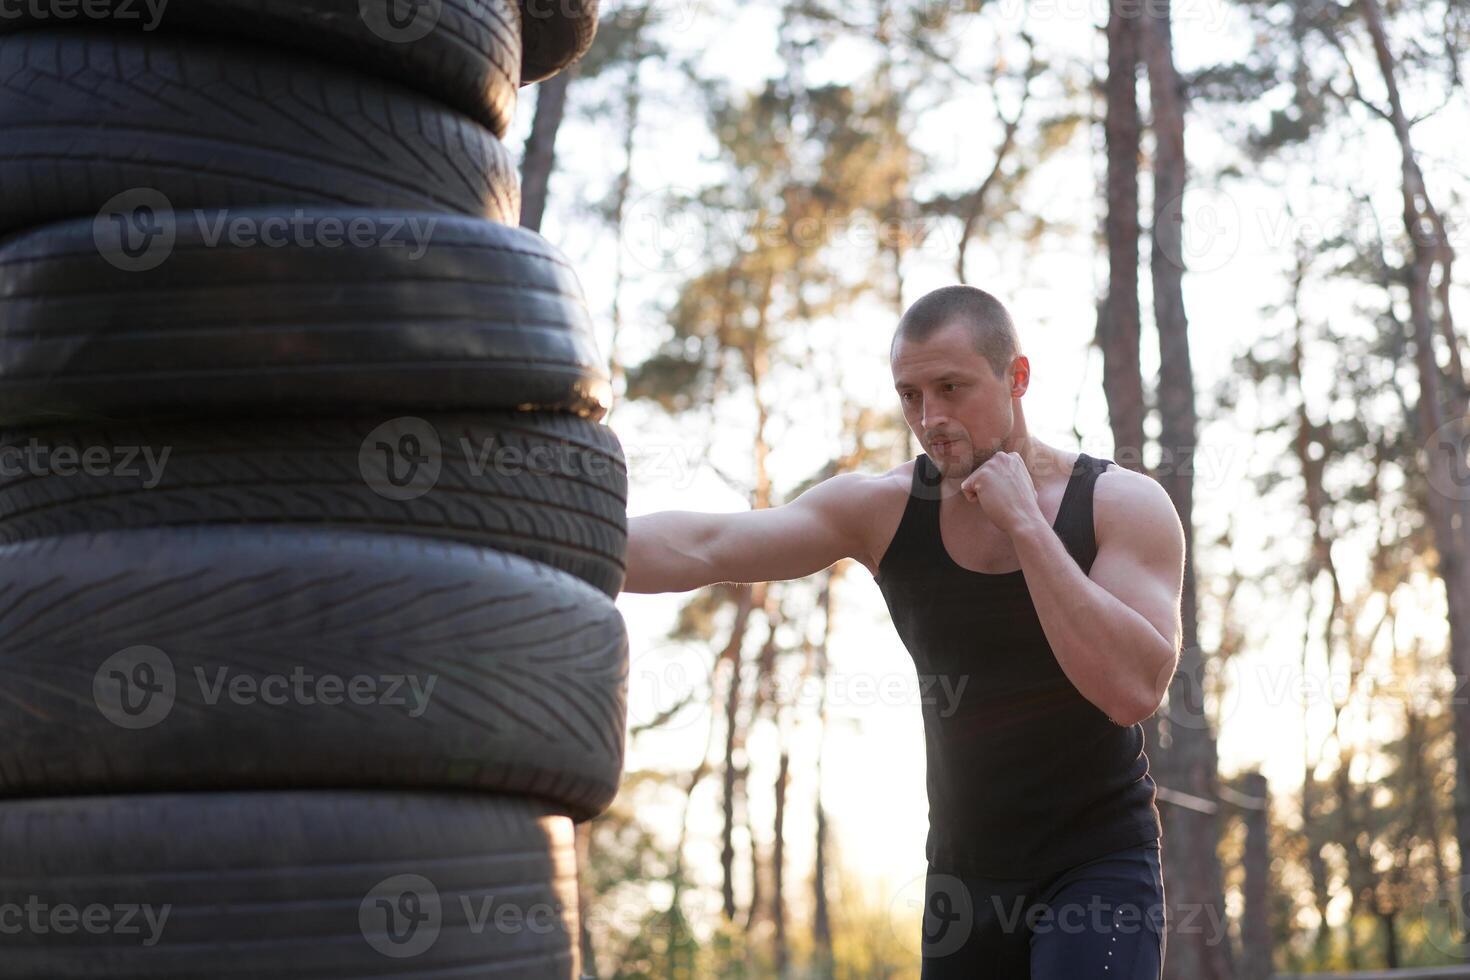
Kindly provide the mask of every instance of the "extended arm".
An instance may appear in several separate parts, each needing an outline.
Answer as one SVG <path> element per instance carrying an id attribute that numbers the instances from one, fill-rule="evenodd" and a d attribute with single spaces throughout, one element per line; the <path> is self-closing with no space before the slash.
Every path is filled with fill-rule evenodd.
<path id="1" fill-rule="evenodd" d="M 723 514 L 686 511 L 666 511 L 630 518 L 627 575 L 623 591 L 637 593 L 685 592 L 719 582 L 750 583 L 801 578 L 821 570 L 846 557 L 857 557 L 861 549 L 857 518 L 872 478 L 862 474 L 850 473 L 834 476 L 812 487 L 791 502 L 777 507 Z"/>

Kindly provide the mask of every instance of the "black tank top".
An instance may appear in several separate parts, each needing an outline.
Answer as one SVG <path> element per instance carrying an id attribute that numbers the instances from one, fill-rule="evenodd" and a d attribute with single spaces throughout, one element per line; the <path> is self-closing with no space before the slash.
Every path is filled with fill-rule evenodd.
<path id="1" fill-rule="evenodd" d="M 929 824 L 926 855 L 936 871 L 1008 879 L 1044 877 L 1107 853 L 1162 837 L 1141 725 L 1119 726 L 1081 695 L 1062 670 L 1046 638 L 1022 572 L 987 574 L 961 568 L 946 553 L 940 531 L 940 476 L 926 453 L 915 461 L 911 494 L 900 524 L 875 576 L 897 631 L 914 660 L 919 677 L 926 745 Z M 1092 494 L 1096 478 L 1111 461 L 1078 455 L 1053 528 L 1084 572 L 1089 572 L 1096 554 Z"/>

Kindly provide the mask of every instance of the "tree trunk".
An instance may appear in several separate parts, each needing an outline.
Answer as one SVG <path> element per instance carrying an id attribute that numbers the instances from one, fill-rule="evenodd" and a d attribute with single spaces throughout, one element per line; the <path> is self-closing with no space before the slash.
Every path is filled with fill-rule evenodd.
<path id="1" fill-rule="evenodd" d="M 1311 421 L 1302 380 L 1305 368 L 1305 327 L 1302 302 L 1309 264 L 1307 251 L 1298 243 L 1291 281 L 1290 308 L 1294 327 L 1289 374 L 1297 401 L 1293 446 L 1294 456 L 1302 474 L 1304 503 L 1313 536 L 1305 574 L 1307 605 L 1301 655 L 1302 676 L 1310 676 L 1309 658 L 1312 635 L 1311 624 L 1316 621 L 1315 583 L 1323 570 L 1329 574 L 1334 596 L 1321 634 L 1331 663 L 1334 628 L 1342 602 L 1340 582 L 1332 556 L 1331 541 L 1324 534 L 1324 527 L 1331 527 L 1331 516 L 1325 513 L 1327 497 L 1322 480 L 1329 458 L 1327 451 L 1314 461 L 1309 447 L 1320 438 L 1323 427 Z M 1315 939 L 1319 962 L 1327 957 L 1330 934 L 1327 924 L 1327 912 L 1331 899 L 1331 882 L 1319 837 L 1311 832 L 1318 811 L 1315 772 L 1317 761 L 1310 747 L 1309 703 L 1303 701 L 1304 764 L 1301 817 L 1308 844 L 1307 864 L 1311 874 L 1314 900 L 1320 919 Z"/>
<path id="2" fill-rule="evenodd" d="M 1416 417 L 1418 441 L 1428 453 L 1427 515 L 1433 530 L 1440 574 L 1445 585 L 1449 624 L 1451 666 L 1457 676 L 1470 672 L 1470 536 L 1470 487 L 1463 473 L 1465 445 L 1464 399 L 1457 390 L 1464 377 L 1450 379 L 1447 394 L 1432 344 L 1436 329 L 1429 283 L 1436 263 L 1446 275 L 1451 252 L 1436 211 L 1427 191 L 1411 138 L 1410 126 L 1398 89 L 1395 60 L 1389 48 L 1381 7 L 1376 0 L 1359 0 L 1389 99 L 1389 116 L 1400 148 L 1404 226 L 1412 248 L 1407 283 L 1419 387 Z M 1452 706 L 1455 734 L 1456 778 L 1454 796 L 1457 841 L 1464 875 L 1470 850 L 1470 705 L 1458 697 Z M 1454 328 L 1442 318 L 1441 330 Z M 1446 399 L 1453 415 L 1447 418 Z M 1440 315 L 1448 317 L 1448 305 Z M 1459 340 L 1451 336 L 1452 348 Z"/>
<path id="3" fill-rule="evenodd" d="M 767 709 L 766 693 L 770 688 L 777 650 L 777 631 L 780 624 L 777 602 L 773 602 L 773 592 L 768 585 L 762 609 L 767 623 L 767 636 L 757 657 L 753 698 L 745 728 L 746 732 L 753 730 Z M 750 762 L 748 758 L 740 770 L 740 786 L 747 802 L 745 822 L 750 848 L 751 893 L 744 926 L 748 933 L 767 913 L 764 903 L 763 889 L 766 872 L 756 831 L 748 805 L 750 780 L 749 775 Z M 771 714 L 778 714 L 780 705 L 776 704 Z"/>
<path id="4" fill-rule="evenodd" d="M 752 819 L 749 804 L 749 772 L 748 763 L 740 772 L 740 785 L 742 796 L 746 800 L 745 819 L 746 834 L 749 841 L 749 861 L 751 888 L 743 926 L 748 937 L 752 933 L 756 925 L 766 914 L 763 891 L 764 869 L 760 845 Z M 747 962 L 753 962 L 755 951 L 753 944 L 748 944 L 745 953 Z"/>
<path id="5" fill-rule="evenodd" d="M 789 955 L 786 930 L 786 912 L 784 898 L 784 828 L 786 793 L 789 781 L 789 753 L 783 749 L 780 756 L 775 791 L 774 837 L 772 855 L 772 867 L 773 889 L 771 912 L 774 922 L 774 958 L 777 979 L 784 980 L 788 974 Z"/>
<path id="6" fill-rule="evenodd" d="M 569 69 L 538 86 L 537 106 L 532 131 L 524 149 L 521 174 L 522 192 L 521 226 L 539 232 L 543 217 L 550 174 L 554 167 L 554 146 L 557 133 L 564 115 L 567 85 L 574 70 Z M 579 873 L 580 941 L 583 976 L 596 977 L 597 971 L 594 950 L 587 919 L 590 896 Z M 577 826 L 575 836 L 579 870 L 583 873 L 589 866 L 590 824 L 584 823 Z"/>
<path id="7" fill-rule="evenodd" d="M 1361 808 L 1358 790 L 1351 780 L 1351 769 L 1355 754 L 1350 750 L 1339 750 L 1339 764 L 1333 774 L 1332 784 L 1335 791 L 1342 838 L 1341 842 L 1347 867 L 1347 888 L 1351 897 L 1351 910 L 1346 931 L 1348 963 L 1354 969 L 1364 968 L 1353 922 L 1372 893 L 1377 877 L 1372 858 L 1364 846 L 1365 839 L 1371 836 L 1371 805 Z"/>
<path id="8" fill-rule="evenodd" d="M 1244 906 L 1241 925 L 1242 953 L 1240 980 L 1269 980 L 1273 970 L 1270 918 L 1270 899 L 1269 808 L 1267 779 L 1259 772 L 1250 772 L 1244 778 L 1243 791 L 1249 796 L 1262 801 L 1261 809 L 1247 809 L 1244 814 L 1246 833 L 1244 860 Z"/>
<path id="9" fill-rule="evenodd" d="M 733 921 L 736 913 L 733 878 L 734 848 L 736 772 L 733 760 L 736 738 L 737 712 L 741 674 L 740 655 L 738 650 L 731 659 L 730 677 L 725 710 L 726 733 L 722 775 L 722 805 L 723 815 L 721 861 L 722 875 L 722 908 L 726 921 Z"/>
<path id="10" fill-rule="evenodd" d="M 817 763 L 815 802 L 815 836 L 813 882 L 813 929 L 817 979 L 826 980 L 832 977 L 835 969 L 827 885 L 828 826 L 822 799 L 822 755 L 819 748 Z M 818 603 L 823 612 L 822 635 L 816 650 L 816 675 L 819 686 L 818 721 L 820 737 L 824 741 L 827 727 L 827 712 L 826 695 L 828 671 L 828 644 L 831 633 L 833 587 L 839 573 L 834 569 L 827 569 Z"/>
<path id="11" fill-rule="evenodd" d="M 1151 269 L 1160 358 L 1157 407 L 1160 414 L 1160 468 L 1156 477 L 1170 495 L 1184 529 L 1186 554 L 1181 613 L 1183 635 L 1177 674 L 1172 681 L 1166 718 L 1169 745 L 1160 747 L 1160 773 L 1171 787 L 1205 799 L 1218 799 L 1216 749 L 1202 695 L 1206 664 L 1197 637 L 1198 600 L 1194 558 L 1194 462 L 1197 416 L 1182 285 L 1183 266 L 1182 199 L 1185 188 L 1185 120 L 1179 77 L 1175 71 L 1169 2 L 1155 4 L 1138 20 L 1139 50 L 1147 63 L 1155 144 Z M 1225 918 L 1225 894 L 1219 860 L 1220 812 L 1203 813 L 1183 807 L 1170 807 L 1163 813 L 1167 860 L 1164 864 L 1164 888 L 1176 922 L 1197 909 L 1212 909 L 1211 917 Z M 1211 944 L 1205 931 L 1195 930 L 1171 936 L 1164 976 L 1182 980 L 1228 980 L 1236 973 L 1229 941 Z"/>
<path id="12" fill-rule="evenodd" d="M 1320 797 L 1319 784 L 1313 773 L 1314 766 L 1309 762 L 1304 773 L 1302 816 L 1304 828 L 1307 832 L 1308 848 L 1306 860 L 1312 881 L 1314 905 L 1319 921 L 1313 940 L 1314 959 L 1318 962 L 1325 962 L 1330 953 L 1331 935 L 1328 924 L 1328 911 L 1332 896 L 1332 886 L 1329 869 L 1323 856 L 1321 842 L 1309 831 L 1318 810 L 1317 801 Z"/>
<path id="13" fill-rule="evenodd" d="M 1108 283 L 1098 311 L 1096 342 L 1103 352 L 1103 385 L 1114 443 L 1113 458 L 1119 465 L 1142 473 L 1145 405 L 1140 366 L 1140 313 L 1138 293 L 1138 168 L 1140 129 L 1136 87 L 1139 46 L 1137 21 L 1113 3 L 1108 23 L 1108 75 L 1105 88 L 1105 132 L 1107 167 L 1104 228 L 1109 260 Z M 1160 747 L 1160 720 L 1157 713 L 1143 723 L 1146 745 Z"/>
<path id="14" fill-rule="evenodd" d="M 609 343 L 610 378 L 615 392 L 624 387 L 625 370 L 618 354 L 618 344 L 623 325 L 623 293 L 626 280 L 625 265 L 625 252 L 622 241 L 625 211 L 632 184 L 633 158 L 641 98 L 640 78 L 636 69 L 630 78 L 625 98 L 625 121 L 623 145 L 624 165 L 614 188 L 613 226 L 618 236 L 618 247 L 616 251 L 611 307 L 611 333 Z M 616 402 L 604 417 L 603 424 L 609 424 Z"/>
<path id="15" fill-rule="evenodd" d="M 575 850 L 578 870 L 577 889 L 579 917 L 579 943 L 581 955 L 581 978 L 596 978 L 598 974 L 595 952 L 588 924 L 591 917 L 592 895 L 587 886 L 586 876 L 591 867 L 591 831 L 592 823 L 588 821 L 577 825 L 575 829 Z"/>
<path id="16" fill-rule="evenodd" d="M 766 607 L 769 583 L 756 583 L 739 589 L 741 596 L 736 618 L 738 629 L 733 631 L 725 653 L 733 664 L 732 679 L 726 702 L 726 738 L 724 760 L 722 851 L 721 855 L 723 912 L 727 921 L 733 922 L 736 914 L 733 879 L 734 854 L 735 798 L 741 782 L 740 772 L 734 764 L 735 749 L 745 742 L 739 712 L 741 693 L 739 682 L 743 640 L 752 610 Z M 752 509 L 768 508 L 771 504 L 771 487 L 767 464 L 769 448 L 764 436 L 769 414 L 761 395 L 761 383 L 769 367 L 765 333 L 771 300 L 772 282 L 767 277 L 759 305 L 759 321 L 750 338 L 740 351 L 750 382 L 756 409 L 756 428 L 752 448 L 754 463 L 754 487 L 751 503 Z"/>
<path id="17" fill-rule="evenodd" d="M 1406 701 L 1405 718 L 1405 746 L 1411 770 L 1409 784 L 1412 788 L 1411 819 L 1411 834 L 1416 834 L 1429 843 L 1436 883 L 1448 880 L 1441 844 L 1441 837 L 1435 799 L 1433 775 L 1428 761 L 1431 739 L 1428 717 L 1414 708 L 1412 700 Z"/>
<path id="18" fill-rule="evenodd" d="M 729 679 L 725 708 L 725 738 L 722 773 L 722 794 L 723 816 L 721 860 L 723 913 L 727 921 L 733 921 L 736 913 L 733 881 L 735 812 L 735 801 L 738 777 L 734 761 L 735 750 L 739 742 L 739 713 L 742 667 L 742 648 L 751 613 L 757 602 L 756 589 L 764 590 L 762 584 L 739 588 L 734 622 L 728 642 L 718 659 L 730 662 Z"/>
<path id="19" fill-rule="evenodd" d="M 531 131 L 524 148 L 521 173 L 521 226 L 539 232 L 544 215 L 550 178 L 555 162 L 555 141 L 564 117 L 568 87 L 576 72 L 575 65 L 537 85 L 537 103 Z"/>
<path id="20" fill-rule="evenodd" d="M 1112 4 L 1107 29 L 1109 47 L 1105 123 L 1107 162 L 1105 233 L 1109 260 L 1108 286 L 1099 313 L 1096 339 L 1103 352 L 1103 379 L 1114 443 L 1114 459 L 1121 465 L 1142 472 L 1144 400 L 1139 361 L 1140 312 L 1138 294 L 1138 198 L 1139 116 L 1135 89 L 1138 60 L 1138 23 L 1117 4 Z"/>
<path id="21" fill-rule="evenodd" d="M 1396 927 L 1397 911 L 1381 912 L 1379 918 L 1383 925 L 1385 934 L 1385 969 L 1397 969 L 1401 967 L 1400 960 L 1399 945 Z"/>
<path id="22" fill-rule="evenodd" d="M 1218 771 L 1215 739 L 1200 696 L 1207 665 L 1197 639 L 1197 606 L 1192 517 L 1193 461 L 1196 447 L 1197 413 L 1182 288 L 1183 261 L 1182 208 L 1186 174 L 1183 89 L 1173 64 L 1169 1 L 1161 0 L 1139 20 L 1140 46 L 1149 74 L 1155 148 L 1151 264 L 1154 309 L 1160 348 L 1159 409 L 1161 426 L 1159 482 L 1170 495 L 1183 526 L 1187 550 L 1181 603 L 1182 643 L 1178 672 L 1172 680 L 1166 717 L 1171 744 L 1161 753 L 1161 773 L 1172 787 L 1209 800 L 1218 799 Z M 1165 890 L 1178 922 L 1190 910 L 1209 909 L 1224 922 L 1223 877 L 1218 858 L 1219 815 L 1176 806 L 1165 811 L 1165 835 L 1171 860 L 1165 864 Z M 1192 980 L 1230 980 L 1234 975 L 1234 955 L 1228 940 L 1212 944 L 1203 930 L 1173 935 L 1164 976 Z"/>

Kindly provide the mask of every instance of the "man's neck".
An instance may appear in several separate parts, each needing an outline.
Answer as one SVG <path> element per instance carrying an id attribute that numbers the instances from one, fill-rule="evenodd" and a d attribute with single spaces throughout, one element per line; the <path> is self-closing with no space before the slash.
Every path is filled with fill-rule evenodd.
<path id="1" fill-rule="evenodd" d="M 1023 432 L 1017 440 L 1021 448 L 1009 447 L 1006 451 L 1019 453 L 1035 485 L 1039 487 L 1062 472 L 1065 454 L 1058 450 Z"/>

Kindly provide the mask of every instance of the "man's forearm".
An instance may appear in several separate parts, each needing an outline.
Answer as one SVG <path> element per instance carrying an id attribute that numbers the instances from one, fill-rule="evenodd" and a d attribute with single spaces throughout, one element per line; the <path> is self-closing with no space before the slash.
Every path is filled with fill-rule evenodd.
<path id="1" fill-rule="evenodd" d="M 626 578 L 622 592 L 640 593 L 686 592 L 716 582 L 715 573 L 704 556 L 709 553 L 705 547 L 715 532 L 717 514 L 672 510 L 630 518 Z"/>
<path id="2" fill-rule="evenodd" d="M 1175 650 L 1148 620 L 1092 580 L 1080 568 L 1056 533 L 1041 520 L 1012 535 L 1041 625 L 1061 668 L 1081 694 L 1114 720 L 1129 725 L 1152 712 L 1162 692 L 1158 690 L 1161 673 L 1173 665 Z"/>

